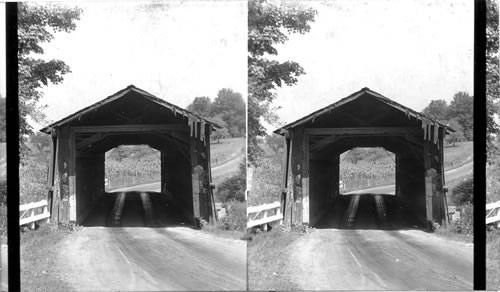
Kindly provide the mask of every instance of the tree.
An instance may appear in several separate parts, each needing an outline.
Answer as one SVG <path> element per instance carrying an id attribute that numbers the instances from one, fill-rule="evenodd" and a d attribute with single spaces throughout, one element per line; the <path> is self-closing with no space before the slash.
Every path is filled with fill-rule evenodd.
<path id="1" fill-rule="evenodd" d="M 452 132 L 447 135 L 446 134 L 445 140 L 447 144 L 452 144 L 453 142 L 453 146 L 456 146 L 456 142 L 460 141 L 464 139 L 464 136 L 462 127 L 458 122 L 456 119 L 452 119 L 447 122 L 447 126 L 451 127 L 456 132 Z"/>
<path id="2" fill-rule="evenodd" d="M 61 83 L 64 75 L 70 72 L 69 67 L 63 61 L 54 59 L 48 61 L 38 57 L 44 53 L 44 51 L 41 44 L 49 42 L 54 38 L 54 33 L 59 32 L 68 32 L 73 31 L 76 27 L 76 21 L 80 19 L 81 9 L 77 8 L 69 8 L 64 6 L 52 4 L 44 5 L 31 4 L 20 2 L 18 5 L 18 58 L 19 70 L 18 74 L 19 84 L 19 116 L 20 148 L 21 156 L 24 156 L 28 150 L 26 145 L 28 136 L 33 134 L 32 126 L 28 122 L 28 118 L 40 123 L 45 121 L 44 107 L 39 104 L 39 100 L 43 97 L 42 88 L 50 83 L 55 84 Z"/>
<path id="3" fill-rule="evenodd" d="M 277 117 L 273 109 L 272 104 L 276 97 L 274 90 L 283 85 L 291 86 L 297 83 L 297 77 L 305 73 L 303 69 L 298 63 L 291 61 L 280 62 L 266 58 L 270 55 L 278 55 L 276 45 L 285 43 L 288 39 L 286 34 L 297 33 L 304 34 L 310 30 L 309 23 L 314 21 L 317 12 L 310 8 L 306 9 L 296 4 L 284 3 L 279 7 L 264 0 L 249 0 L 248 5 L 248 82 L 249 86 L 248 105 L 248 156 L 249 162 L 255 165 L 257 160 L 263 153 L 258 144 L 258 136 L 265 136 L 266 132 L 260 120 L 263 119 L 271 123 L 276 122 Z"/>
<path id="4" fill-rule="evenodd" d="M 448 108 L 448 119 L 455 119 L 462 128 L 465 139 L 469 140 L 469 141 L 473 139 L 473 98 L 468 93 L 464 92 L 457 92 L 454 96 Z"/>
<path id="5" fill-rule="evenodd" d="M 240 137 L 244 135 L 246 126 L 245 118 L 246 114 L 246 106 L 241 94 L 233 91 L 232 89 L 224 88 L 217 93 L 217 96 L 212 104 L 211 112 L 211 116 L 220 116 L 225 123 L 230 134 L 235 137 Z"/>
<path id="6" fill-rule="evenodd" d="M 206 117 L 210 116 L 211 108 L 212 103 L 209 97 L 196 97 L 190 105 L 188 105 L 187 110 L 188 110 L 202 117 Z"/>
<path id="7" fill-rule="evenodd" d="M 447 102 L 444 100 L 432 100 L 428 106 L 422 111 L 422 115 L 423 114 L 430 118 L 434 120 L 441 121 L 446 120 L 447 113 L 448 107 Z"/>
<path id="8" fill-rule="evenodd" d="M 496 149 L 494 145 L 495 135 L 499 134 L 500 130 L 494 119 L 495 116 L 498 112 L 498 107 L 497 102 L 500 95 L 499 85 L 500 81 L 499 58 L 498 52 L 499 46 L 499 20 L 498 5 L 496 0 L 487 0 L 486 3 L 486 79 L 486 90 L 487 122 L 487 148 L 488 158 L 491 158 L 492 151 Z"/>

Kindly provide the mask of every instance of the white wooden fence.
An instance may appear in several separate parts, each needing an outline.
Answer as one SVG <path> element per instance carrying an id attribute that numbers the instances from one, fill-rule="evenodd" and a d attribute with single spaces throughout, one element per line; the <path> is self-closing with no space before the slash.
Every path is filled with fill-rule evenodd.
<path id="1" fill-rule="evenodd" d="M 22 205 L 19 206 L 20 215 L 20 219 L 19 221 L 20 225 L 24 225 L 29 224 L 30 229 L 34 229 L 36 221 L 45 220 L 49 223 L 50 214 L 48 211 L 48 204 L 47 200 L 42 200 L 38 202 L 34 202 Z M 42 207 L 42 213 L 35 215 L 35 210 Z"/>
<path id="2" fill-rule="evenodd" d="M 487 212 L 486 219 L 486 225 L 490 225 L 495 227 L 500 228 L 500 201 L 496 201 L 498 202 L 487 204 L 486 207 L 486 214 Z"/>
<path id="3" fill-rule="evenodd" d="M 273 222 L 277 221 L 282 222 L 283 216 L 281 212 L 281 205 L 279 201 L 271 203 L 257 206 L 251 206 L 247 207 L 247 228 L 249 228 L 260 225 L 264 225 L 264 230 L 267 230 L 267 224 Z"/>

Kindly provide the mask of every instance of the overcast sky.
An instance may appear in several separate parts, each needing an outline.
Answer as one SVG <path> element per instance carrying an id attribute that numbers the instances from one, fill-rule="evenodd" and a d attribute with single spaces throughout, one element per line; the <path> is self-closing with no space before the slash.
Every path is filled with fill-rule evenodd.
<path id="1" fill-rule="evenodd" d="M 289 123 L 366 87 L 415 110 L 420 111 L 434 99 L 452 100 L 454 94 L 460 90 L 473 94 L 473 1 L 446 0 L 338 0 L 305 2 L 304 5 L 315 8 L 318 13 L 309 33 L 302 35 L 292 35 L 286 43 L 278 47 L 279 59 L 296 61 L 304 68 L 306 75 L 300 76 L 297 86 L 285 87 L 277 91 L 278 98 L 275 104 L 283 107 L 277 113 L 285 123 Z"/>
<path id="2" fill-rule="evenodd" d="M 3 97 L 7 96 L 6 95 L 6 42 L 5 15 L 5 3 L 0 3 L 0 95 Z"/>
<path id="3" fill-rule="evenodd" d="M 118 3 L 90 2 L 79 5 L 84 9 L 81 20 L 77 22 L 76 30 L 70 33 L 57 33 L 54 40 L 44 46 L 46 59 L 58 58 L 70 66 L 72 73 L 66 75 L 63 84 L 48 86 L 44 91 L 45 97 L 41 102 L 47 105 L 46 113 L 50 121 L 55 121 L 104 98 L 132 84 L 159 97 L 184 108 L 197 96 L 207 96 L 214 98 L 221 88 L 230 88 L 246 97 L 247 87 L 247 2 L 234 1 L 201 1 L 167 2 L 163 5 L 152 5 L 147 2 L 122 2 Z"/>

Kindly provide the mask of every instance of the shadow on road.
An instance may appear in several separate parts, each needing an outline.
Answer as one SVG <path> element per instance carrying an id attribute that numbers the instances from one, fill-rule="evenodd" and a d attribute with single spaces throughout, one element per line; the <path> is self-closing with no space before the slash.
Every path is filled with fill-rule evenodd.
<path id="1" fill-rule="evenodd" d="M 90 213 L 82 225 L 86 227 L 154 227 L 174 227 L 178 226 L 187 227 L 191 227 L 191 223 L 185 218 L 177 207 L 173 203 L 168 200 L 166 195 L 158 192 L 144 192 L 141 199 L 141 192 L 133 192 L 113 193 L 104 193 L 98 203 Z M 120 199 L 124 200 L 120 205 Z"/>
<path id="2" fill-rule="evenodd" d="M 393 195 L 386 195 L 364 193 L 366 194 L 348 195 L 342 195 L 337 197 L 323 217 L 314 227 L 318 229 L 343 229 L 372 230 L 376 229 L 387 230 L 425 230 L 425 225 L 418 221 L 411 210 L 401 202 L 399 198 Z M 378 206 L 375 199 L 376 195 L 383 197 L 384 212 L 376 209 L 380 207 L 380 202 Z M 354 202 L 357 195 L 359 198 L 358 202 Z M 386 216 L 381 216 L 382 212 Z"/>

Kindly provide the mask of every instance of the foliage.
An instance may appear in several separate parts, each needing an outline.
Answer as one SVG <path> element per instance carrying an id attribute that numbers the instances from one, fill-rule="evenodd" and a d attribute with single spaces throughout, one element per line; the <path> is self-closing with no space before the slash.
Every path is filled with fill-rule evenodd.
<path id="1" fill-rule="evenodd" d="M 229 136 L 236 137 L 241 137 L 245 135 L 246 123 L 245 125 L 246 110 L 246 106 L 241 94 L 233 91 L 232 89 L 224 88 L 218 92 L 216 97 L 212 103 L 209 97 L 196 97 L 191 104 L 187 105 L 188 110 L 217 124 L 223 128 L 218 130 L 214 134 L 218 139 Z"/>
<path id="2" fill-rule="evenodd" d="M 473 204 L 469 202 L 456 209 L 460 211 L 460 219 L 457 220 L 451 223 L 449 229 L 454 232 L 456 233 L 468 235 L 473 235 L 474 231 L 473 216 Z"/>
<path id="3" fill-rule="evenodd" d="M 229 230 L 244 231 L 246 230 L 247 217 L 246 208 L 246 202 L 235 202 L 237 201 L 224 204 L 227 211 L 227 216 L 219 220 L 221 225 L 223 225 L 225 230 Z"/>
<path id="4" fill-rule="evenodd" d="M 193 101 L 192 103 L 187 106 L 187 110 L 188 110 L 200 116 L 205 117 L 210 116 L 211 108 L 211 101 L 209 97 L 196 97 Z"/>
<path id="5" fill-rule="evenodd" d="M 48 5 L 42 5 L 20 2 L 18 5 L 18 61 L 19 69 L 18 73 L 19 91 L 19 114 L 20 148 L 21 156 L 25 156 L 28 151 L 26 147 L 27 137 L 33 133 L 32 126 L 28 124 L 28 119 L 41 123 L 45 121 L 44 107 L 39 104 L 39 100 L 43 97 L 42 88 L 50 83 L 55 84 L 61 83 L 64 75 L 70 72 L 69 67 L 63 61 L 54 59 L 46 61 L 38 56 L 44 53 L 42 45 L 54 39 L 54 33 L 61 32 L 68 32 L 73 31 L 76 27 L 76 21 L 80 19 L 81 9 L 52 4 Z"/>
<path id="6" fill-rule="evenodd" d="M 236 201 L 243 202 L 245 201 L 246 179 L 246 164 L 243 160 L 240 164 L 238 173 L 235 175 L 224 180 L 221 184 L 217 189 L 216 196 L 216 200 L 220 202 Z"/>
<path id="7" fill-rule="evenodd" d="M 487 119 L 486 123 L 487 129 L 487 152 L 491 157 L 491 151 L 495 148 L 493 143 L 495 135 L 499 134 L 500 130 L 494 119 L 494 115 L 498 113 L 498 99 L 500 95 L 499 86 L 500 80 L 499 57 L 498 53 L 499 43 L 499 24 L 498 1 L 494 0 L 487 0 L 486 3 L 486 91 Z"/>
<path id="8" fill-rule="evenodd" d="M 287 34 L 296 33 L 304 34 L 310 30 L 309 22 L 313 22 L 317 12 L 310 8 L 305 8 L 295 3 L 291 4 L 283 2 L 279 7 L 265 0 L 250 0 L 248 4 L 248 82 L 249 86 L 248 107 L 248 158 L 250 163 L 255 165 L 257 160 L 263 153 L 258 144 L 258 136 L 265 136 L 265 129 L 261 122 L 261 118 L 272 124 L 277 122 L 277 118 L 272 103 L 276 97 L 274 90 L 284 84 L 288 86 L 296 84 L 298 80 L 297 77 L 305 73 L 303 69 L 298 63 L 291 61 L 280 62 L 267 58 L 271 55 L 278 55 L 276 45 L 285 43 L 288 39 Z"/>
<path id="9" fill-rule="evenodd" d="M 489 291 L 500 291 L 500 277 L 497 276 L 500 275 L 500 261 L 497 259 L 500 259 L 500 229 L 497 229 L 487 233 L 486 250 L 486 289 Z"/>
<path id="10" fill-rule="evenodd" d="M 273 134 L 265 136 L 265 143 L 271 148 L 274 153 L 279 153 L 280 151 L 284 151 L 284 137 L 273 133 Z"/>
<path id="11" fill-rule="evenodd" d="M 232 137 L 240 137 L 245 135 L 246 124 L 245 122 L 246 110 L 246 106 L 241 94 L 234 91 L 230 89 L 224 88 L 219 91 L 211 106 L 210 112 L 213 117 L 220 116 L 227 126 L 227 128 Z"/>
<path id="12" fill-rule="evenodd" d="M 464 137 L 470 142 L 473 138 L 473 97 L 465 92 L 457 92 L 454 96 L 448 108 L 448 118 L 453 118 L 459 123 L 463 130 Z"/>
<path id="13" fill-rule="evenodd" d="M 467 92 L 459 92 L 454 95 L 453 100 L 452 100 L 448 106 L 445 100 L 432 100 L 426 108 L 422 112 L 423 114 L 432 119 L 439 121 L 452 127 L 457 132 L 450 133 L 446 138 L 448 143 L 455 143 L 463 139 L 470 141 L 473 139 L 473 98 Z"/>
<path id="14" fill-rule="evenodd" d="M 464 139 L 464 136 L 462 126 L 454 119 L 452 119 L 448 121 L 447 125 L 456 131 L 448 134 L 445 138 L 445 142 L 448 144 L 453 144 L 453 146 L 456 146 L 456 143 Z"/>
<path id="15" fill-rule="evenodd" d="M 6 142 L 6 98 L 0 96 L 0 142 Z"/>
<path id="16" fill-rule="evenodd" d="M 111 150 L 106 153 L 105 168 L 105 175 L 109 180 L 110 188 L 124 187 L 141 183 L 155 182 L 160 180 L 161 166 L 160 155 L 159 151 L 146 145 L 122 145 Z"/>
<path id="17" fill-rule="evenodd" d="M 441 99 L 442 100 L 432 100 L 428 106 L 422 111 L 423 114 L 430 118 L 434 120 L 441 121 L 446 119 L 447 113 L 448 105 L 446 101 Z"/>
<path id="18" fill-rule="evenodd" d="M 463 180 L 452 190 L 452 194 L 451 199 L 454 204 L 458 206 L 470 203 L 473 203 L 474 195 L 474 190 L 473 177 L 471 177 Z"/>
<path id="19" fill-rule="evenodd" d="M 495 202 L 500 200 L 500 180 L 498 179 L 500 176 L 500 156 L 497 155 L 490 159 L 490 163 L 486 169 L 486 202 Z M 497 148 L 498 146 L 494 147 Z"/>
<path id="20" fill-rule="evenodd" d="M 343 191 L 345 192 L 378 186 L 394 184 L 395 182 L 395 155 L 382 148 L 355 148 L 342 154 L 340 158 L 340 167 L 339 169 L 340 179 L 343 183 L 344 187 Z"/>

